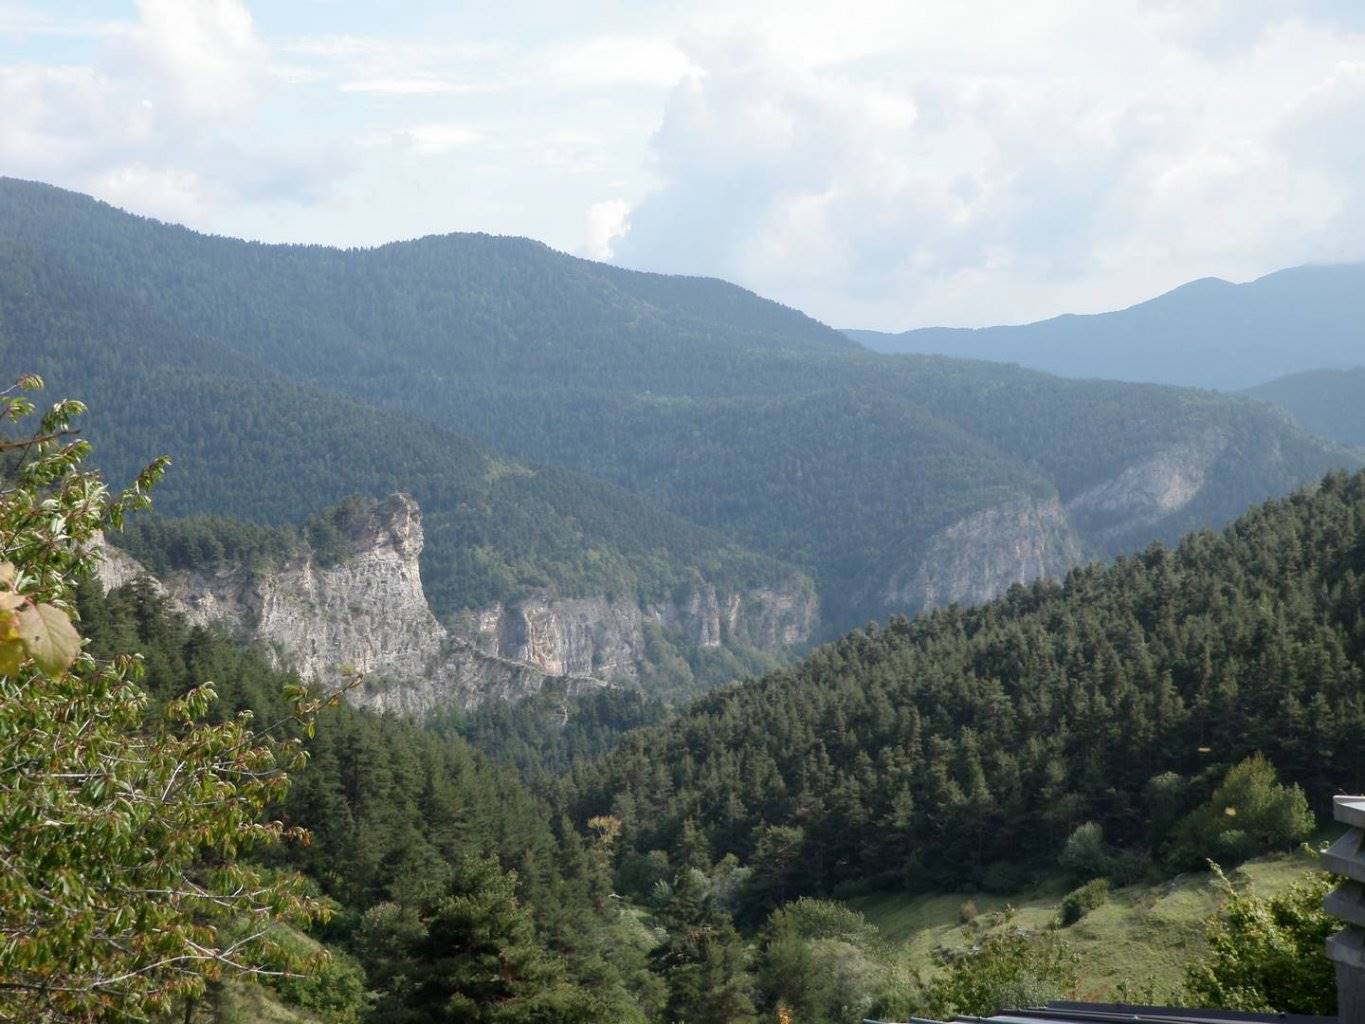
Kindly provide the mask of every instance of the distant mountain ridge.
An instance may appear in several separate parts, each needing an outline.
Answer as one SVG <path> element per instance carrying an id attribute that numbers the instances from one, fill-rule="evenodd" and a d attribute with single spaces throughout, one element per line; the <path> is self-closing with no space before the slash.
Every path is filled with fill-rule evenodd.
<path id="1" fill-rule="evenodd" d="M 34 183 L 0 179 L 0 343 L 15 368 L 43 372 L 61 392 L 96 398 L 92 428 L 104 466 L 121 473 L 157 450 L 180 456 L 158 506 L 169 513 L 214 512 L 269 522 L 296 521 L 349 495 L 410 491 L 425 511 L 424 587 L 441 619 L 543 592 L 585 598 L 627 593 L 643 607 L 701 579 L 720 588 L 766 588 L 798 571 L 816 581 L 825 633 L 875 617 L 983 598 L 1090 558 L 1214 524 L 1361 456 L 1314 439 L 1261 402 L 1153 386 L 1065 380 L 1008 366 L 941 358 L 873 354 L 810 318 L 722 281 L 635 273 L 571 257 L 526 240 L 455 234 L 357 251 L 238 242 L 131 216 L 89 198 Z"/>
<path id="2" fill-rule="evenodd" d="M 1339 443 L 1365 447 L 1365 367 L 1359 366 L 1346 370 L 1313 370 L 1277 379 L 1248 390 L 1245 394 L 1280 406 L 1311 432 Z"/>
<path id="3" fill-rule="evenodd" d="M 1345 369 L 1358 365 L 1365 356 L 1365 264 L 1300 266 L 1279 271 L 1241 285 L 1214 278 L 1199 279 L 1126 309 L 1091 315 L 1068 314 L 1035 323 L 974 329 L 924 328 L 897 334 L 848 329 L 846 335 L 879 352 L 935 354 L 1009 362 L 1067 377 L 1098 378 L 1233 390 L 1246 389 L 1295 372 L 1324 368 Z"/>

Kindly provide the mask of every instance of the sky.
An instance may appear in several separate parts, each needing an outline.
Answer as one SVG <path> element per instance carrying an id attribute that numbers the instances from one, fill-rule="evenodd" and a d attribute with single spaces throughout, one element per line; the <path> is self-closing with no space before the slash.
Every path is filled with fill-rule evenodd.
<path id="1" fill-rule="evenodd" d="M 646 270 L 724 277 L 838 326 L 880 329 L 1006 323 L 1122 307 L 1199 276 L 1246 280 L 1284 266 L 1365 258 L 1365 3 L 1355 0 L 912 0 L 810 4 L 742 0 L 449 3 L 415 0 L 0 0 L 0 172 L 87 192 L 123 208 L 222 235 L 357 247 L 452 230 L 526 235 L 573 254 Z"/>

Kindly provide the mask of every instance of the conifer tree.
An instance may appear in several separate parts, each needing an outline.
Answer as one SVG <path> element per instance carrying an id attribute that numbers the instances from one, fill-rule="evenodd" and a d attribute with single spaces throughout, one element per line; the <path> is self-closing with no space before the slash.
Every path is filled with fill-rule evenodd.
<path id="1" fill-rule="evenodd" d="M 655 969 L 667 984 L 666 1019 L 677 1024 L 748 1024 L 755 1019 L 745 949 L 728 916 L 714 908 L 704 877 L 694 870 L 682 870 L 667 892 L 657 915 L 668 936 L 650 955 Z"/>

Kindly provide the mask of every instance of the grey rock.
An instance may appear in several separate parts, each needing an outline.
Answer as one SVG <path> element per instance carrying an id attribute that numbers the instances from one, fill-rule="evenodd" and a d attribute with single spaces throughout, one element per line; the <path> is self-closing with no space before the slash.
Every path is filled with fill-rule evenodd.
<path id="1" fill-rule="evenodd" d="M 379 711 L 421 717 L 452 707 L 471 708 L 489 700 L 517 699 L 538 691 L 549 678 L 560 678 L 571 692 L 637 679 L 646 658 L 645 626 L 649 621 L 681 633 L 687 642 L 707 647 L 733 640 L 770 650 L 807 643 L 817 626 L 818 608 L 810 580 L 795 573 L 782 587 L 728 593 L 701 579 L 672 600 L 642 606 L 634 600 L 601 596 L 560 598 L 544 593 L 464 612 L 449 628 L 432 613 L 422 587 L 418 562 L 424 541 L 420 510 L 410 497 L 396 493 L 346 524 L 344 532 L 349 549 L 335 564 L 322 564 L 310 551 L 269 569 L 235 566 L 212 572 L 177 571 L 156 582 L 163 593 L 192 623 L 216 626 L 261 645 L 275 661 L 324 686 L 353 670 L 364 674 L 364 683 L 347 694 L 353 703 Z M 141 565 L 116 547 L 105 545 L 100 577 L 107 589 L 144 574 Z"/>
<path id="2" fill-rule="evenodd" d="M 1061 576 L 1083 560 L 1084 549 L 1059 501 L 1018 497 L 967 516 L 932 535 L 921 556 L 909 567 L 887 579 L 879 596 L 888 608 L 910 610 L 984 602 L 1000 594 L 1014 584 Z"/>

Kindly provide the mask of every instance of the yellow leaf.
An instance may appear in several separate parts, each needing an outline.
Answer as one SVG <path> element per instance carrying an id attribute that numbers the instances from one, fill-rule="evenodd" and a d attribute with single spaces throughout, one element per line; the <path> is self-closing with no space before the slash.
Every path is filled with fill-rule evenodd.
<path id="1" fill-rule="evenodd" d="M 26 656 L 26 651 L 22 642 L 18 638 L 0 641 L 0 676 L 12 676 L 17 673 Z"/>
<path id="2" fill-rule="evenodd" d="M 13 584 L 16 574 L 15 566 L 7 561 L 0 564 L 0 585 L 9 586 Z"/>
<path id="3" fill-rule="evenodd" d="M 70 666 L 80 651 L 80 637 L 65 613 L 51 605 L 37 604 L 25 608 L 18 613 L 21 635 L 29 655 L 43 672 L 50 675 L 56 675 Z"/>

